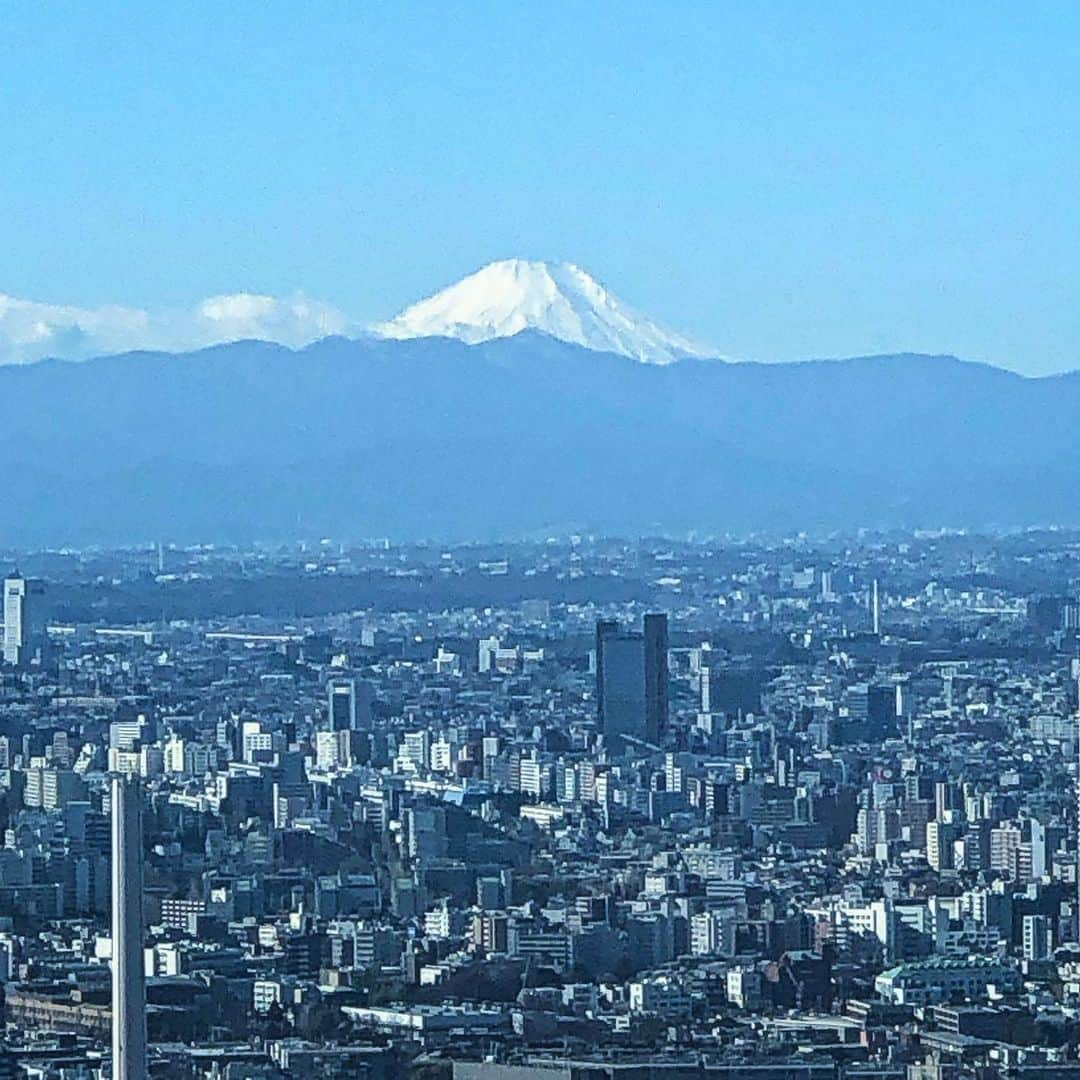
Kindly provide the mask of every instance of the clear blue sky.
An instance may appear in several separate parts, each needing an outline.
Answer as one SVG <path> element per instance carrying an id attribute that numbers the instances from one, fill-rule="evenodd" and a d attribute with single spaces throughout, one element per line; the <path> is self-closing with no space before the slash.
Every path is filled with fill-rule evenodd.
<path id="1" fill-rule="evenodd" d="M 56 303 L 181 306 L 220 291 L 303 292 L 331 302 L 361 321 L 379 318 L 492 259 L 515 255 L 576 260 L 633 305 L 730 355 L 776 359 L 910 349 L 949 352 L 1034 373 L 1080 367 L 1080 9 L 1076 4 L 658 3 L 502 3 L 5 3 L 0 9 L 0 221 L 0 292 Z"/>

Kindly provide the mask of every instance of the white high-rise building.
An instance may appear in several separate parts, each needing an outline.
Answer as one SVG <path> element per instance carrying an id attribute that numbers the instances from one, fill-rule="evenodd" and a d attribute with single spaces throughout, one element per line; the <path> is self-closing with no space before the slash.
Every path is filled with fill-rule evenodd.
<path id="1" fill-rule="evenodd" d="M 456 744 L 445 736 L 441 736 L 431 743 L 430 767 L 434 772 L 449 773 L 453 768 L 456 756 Z"/>
<path id="2" fill-rule="evenodd" d="M 315 733 L 316 768 L 324 773 L 337 769 L 340 763 L 338 731 L 320 731 Z"/>
<path id="3" fill-rule="evenodd" d="M 719 911 L 705 911 L 693 916 L 691 920 L 691 952 L 698 956 L 714 955 L 732 957 L 735 953 L 735 918 L 731 912 Z"/>
<path id="4" fill-rule="evenodd" d="M 522 794 L 530 795 L 535 798 L 540 798 L 543 793 L 543 769 L 540 761 L 534 758 L 525 758 L 520 761 L 519 782 L 519 788 Z"/>
<path id="5" fill-rule="evenodd" d="M 16 574 L 4 580 L 4 602 L 3 659 L 6 664 L 17 665 L 25 659 L 25 650 L 27 646 L 27 583 L 25 579 Z"/>
<path id="6" fill-rule="evenodd" d="M 401 750 L 400 756 L 412 762 L 419 768 L 425 769 L 429 767 L 430 759 L 430 734 L 426 729 L 405 733 Z"/>
<path id="7" fill-rule="evenodd" d="M 478 669 L 480 673 L 492 671 L 495 656 L 499 649 L 501 644 L 498 637 L 494 636 L 480 639 L 478 645 Z"/>

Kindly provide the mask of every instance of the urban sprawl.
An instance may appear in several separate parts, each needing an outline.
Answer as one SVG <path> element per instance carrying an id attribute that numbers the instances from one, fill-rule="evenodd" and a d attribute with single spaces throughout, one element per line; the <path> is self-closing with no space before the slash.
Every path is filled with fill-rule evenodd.
<path id="1" fill-rule="evenodd" d="M 351 543 L 4 552 L 3 663 L 0 668 L 0 965 L 4 1015 L 0 1078 L 360 1078 L 364 1080 L 927 1080 L 1080 1077 L 1080 917 L 1077 834 L 1080 535 L 1060 530 L 992 535 L 946 532 L 775 539 L 617 540 L 580 536 L 495 545 Z"/>

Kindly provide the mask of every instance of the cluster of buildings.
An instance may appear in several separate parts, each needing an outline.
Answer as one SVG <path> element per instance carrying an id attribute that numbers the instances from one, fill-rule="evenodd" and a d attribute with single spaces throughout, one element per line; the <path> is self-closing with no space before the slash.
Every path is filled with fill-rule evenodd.
<path id="1" fill-rule="evenodd" d="M 578 537 L 497 548 L 369 545 L 22 554 L 4 586 L 0 716 L 0 978 L 5 1013 L 0 1078 L 188 1077 L 221 1080 L 297 1077 L 583 1080 L 611 1077 L 910 1080 L 1080 1076 L 1080 891 L 1077 828 L 1080 541 L 1065 533 L 988 537 L 948 534 L 739 542 L 624 542 Z"/>

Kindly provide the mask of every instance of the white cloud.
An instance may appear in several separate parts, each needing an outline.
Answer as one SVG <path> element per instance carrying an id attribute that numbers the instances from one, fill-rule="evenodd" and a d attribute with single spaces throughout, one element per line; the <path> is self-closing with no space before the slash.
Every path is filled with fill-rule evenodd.
<path id="1" fill-rule="evenodd" d="M 202 301 L 197 310 L 199 325 L 214 342 L 254 338 L 276 341 L 296 348 L 327 335 L 344 333 L 349 324 L 343 314 L 329 304 L 299 296 L 286 300 L 257 294 L 240 293 L 212 297 Z"/>
<path id="2" fill-rule="evenodd" d="M 49 357 L 79 359 L 137 349 L 184 351 L 247 338 L 272 341 L 296 348 L 329 335 L 347 332 L 353 324 L 334 306 L 299 295 L 283 298 L 247 293 L 208 297 L 191 310 L 155 312 L 113 305 L 91 308 L 41 303 L 0 294 L 0 364 L 26 363 Z"/>

